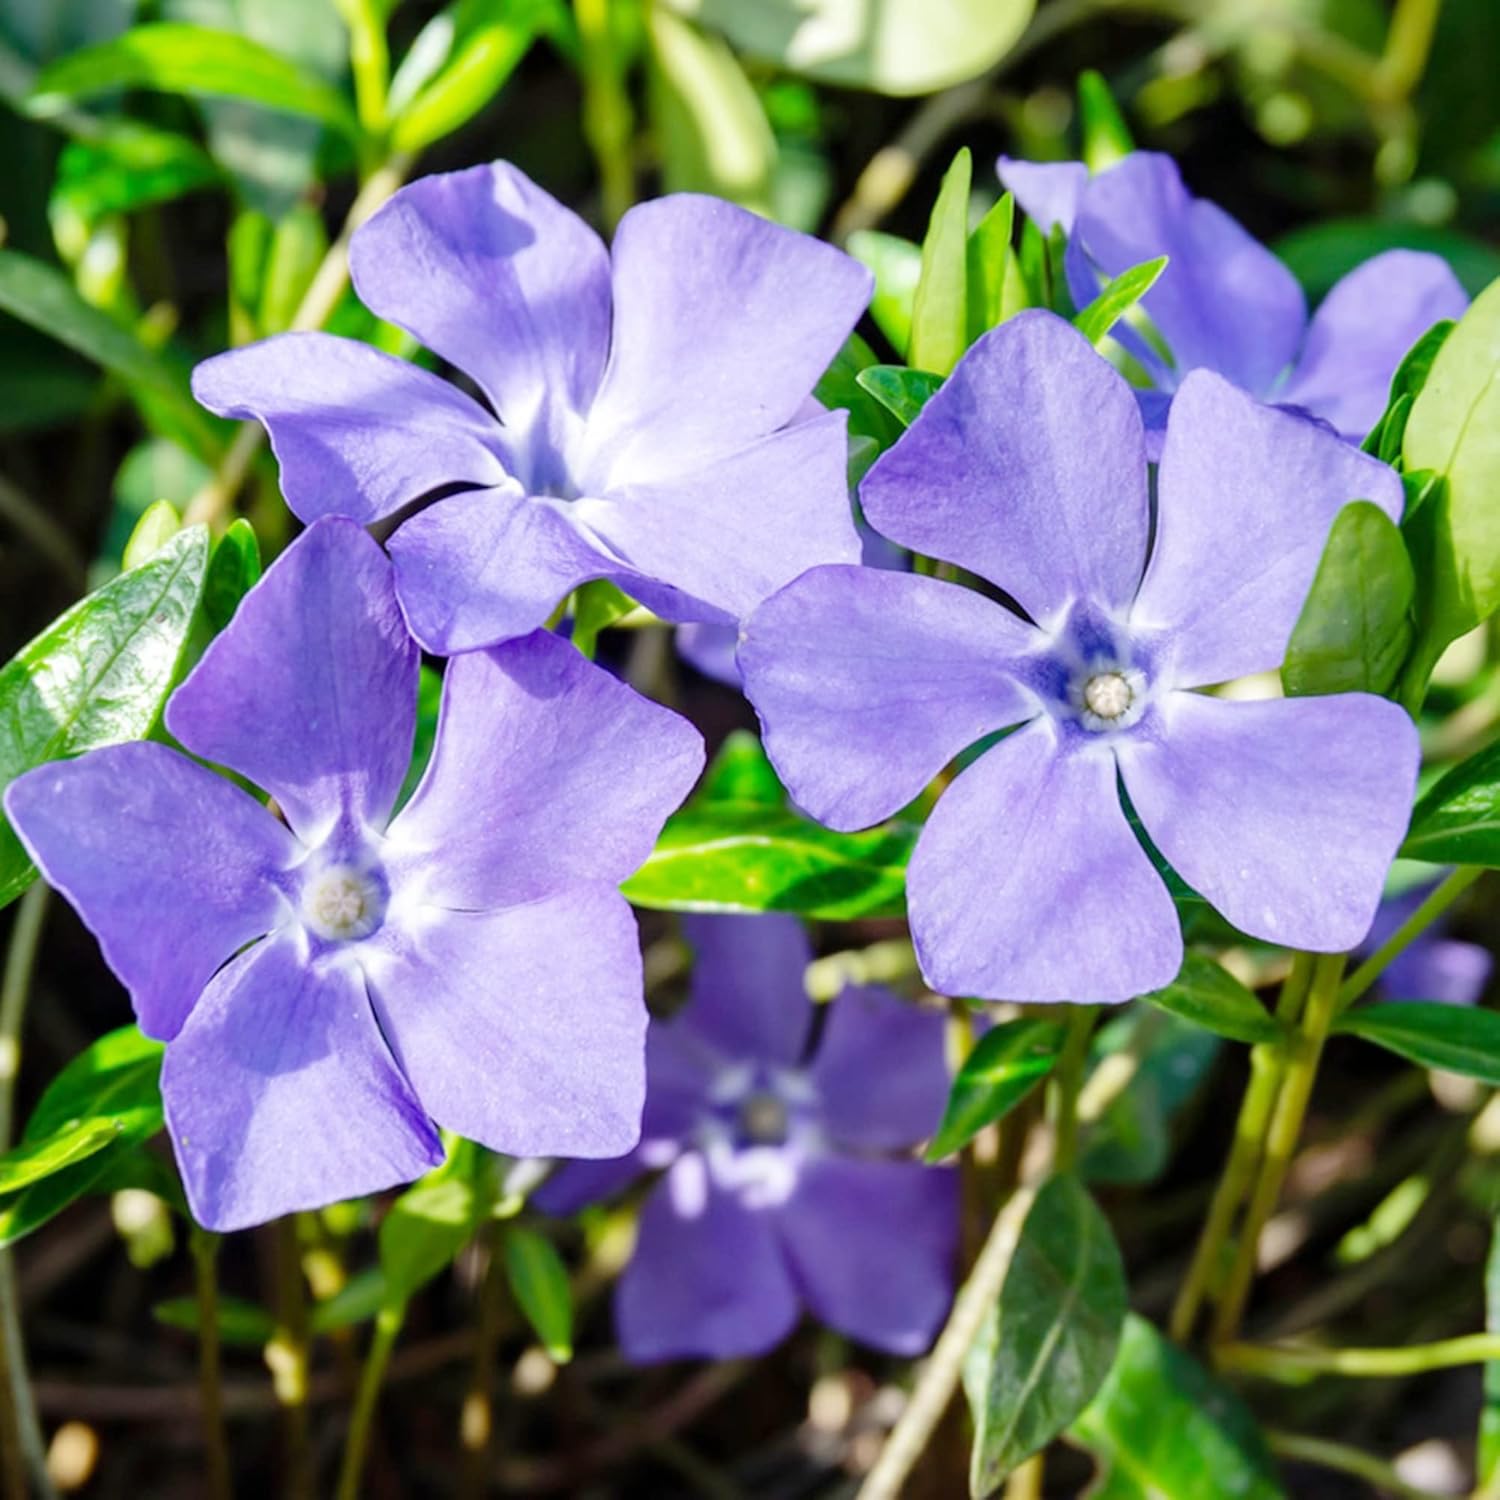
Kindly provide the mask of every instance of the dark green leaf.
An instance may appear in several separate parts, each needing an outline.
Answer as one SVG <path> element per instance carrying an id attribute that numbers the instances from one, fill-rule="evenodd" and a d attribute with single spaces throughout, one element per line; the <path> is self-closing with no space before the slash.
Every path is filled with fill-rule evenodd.
<path id="1" fill-rule="evenodd" d="M 1218 964 L 1200 953 L 1188 952 L 1177 979 L 1164 989 L 1141 996 L 1143 1000 L 1219 1035 L 1250 1044 L 1277 1042 L 1282 1030 L 1254 994 Z"/>
<path id="2" fill-rule="evenodd" d="M 505 1270 L 513 1296 L 554 1363 L 566 1363 L 572 1356 L 572 1300 L 567 1272 L 552 1242 L 536 1232 L 519 1226 L 510 1226 L 504 1233 Z"/>
<path id="3" fill-rule="evenodd" d="M 877 400 L 905 427 L 910 425 L 927 401 L 942 384 L 943 377 L 918 369 L 909 369 L 901 366 L 877 365 L 859 371 L 857 378 L 858 384 Z"/>
<path id="4" fill-rule="evenodd" d="M 1500 1088 L 1500 1013 L 1476 1007 L 1452 1005 L 1440 1002 L 1403 1001 L 1369 1005 L 1347 1012 L 1335 1022 L 1335 1032 L 1358 1036 L 1423 1067 L 1458 1073 Z"/>
<path id="5" fill-rule="evenodd" d="M 388 1300 L 386 1276 L 383 1270 L 378 1265 L 355 1274 L 334 1295 L 319 1303 L 312 1309 L 309 1324 L 312 1333 L 321 1334 L 362 1323 L 374 1317 Z"/>
<path id="6" fill-rule="evenodd" d="M 1096 346 L 1108 335 L 1118 321 L 1128 313 L 1154 285 L 1168 264 L 1168 258 L 1163 256 L 1130 268 L 1111 279 L 1108 285 L 1083 309 L 1073 319 L 1075 327 Z"/>
<path id="7" fill-rule="evenodd" d="M 1454 863 L 1500 868 L 1500 740 L 1448 770 L 1417 802 L 1406 839 L 1400 851 L 1401 857 L 1437 864 Z"/>
<path id="8" fill-rule="evenodd" d="M 1250 1414 L 1236 1396 L 1139 1316 L 1126 1316 L 1117 1359 L 1101 1389 L 1069 1430 L 1069 1436 L 1092 1454 L 1100 1466 L 1089 1500 L 1203 1500 L 1209 1496 L 1251 1500 L 1279 1500 L 1283 1493 L 1272 1458 Z"/>
<path id="9" fill-rule="evenodd" d="M 927 1160 L 936 1162 L 963 1148 L 979 1131 L 1002 1118 L 1034 1089 L 1055 1066 L 1066 1034 L 1063 1024 L 1037 1019 L 1020 1019 L 998 1024 L 981 1037 L 955 1076 L 941 1124 L 926 1153 Z"/>
<path id="10" fill-rule="evenodd" d="M 971 1495 L 989 1496 L 1018 1465 L 1057 1436 L 1081 1413 L 1107 1376 L 1115 1359 L 1128 1304 L 1123 1261 L 1109 1224 L 1079 1181 L 1069 1174 L 1052 1178 L 1041 1188 L 1024 1221 L 1000 1297 L 965 1367 L 965 1384 L 976 1432 L 971 1464 Z"/>
<path id="11" fill-rule="evenodd" d="M 39 1140 L 92 1120 L 111 1121 L 122 1139 L 144 1141 L 163 1126 L 159 1079 L 164 1044 L 143 1035 L 133 1024 L 104 1035 L 69 1062 L 47 1086 L 28 1120 L 22 1138 L 26 1141 Z"/>
<path id="12" fill-rule="evenodd" d="M 1500 1361 L 1489 1361 L 1483 1368 L 1482 1403 L 1478 1426 L 1475 1463 L 1480 1493 L 1493 1484 L 1495 1475 L 1500 1466 Z M 1491 1242 L 1487 1256 L 1484 1279 L 1486 1332 L 1500 1335 L 1500 1220 L 1491 1227 Z"/>
<path id="13" fill-rule="evenodd" d="M 260 578 L 262 565 L 258 540 L 250 522 L 241 516 L 232 522 L 215 546 L 208 568 L 203 594 L 203 608 L 212 629 L 216 632 L 223 629 L 232 618 L 240 602 Z"/>
<path id="14" fill-rule="evenodd" d="M 1500 252 L 1477 238 L 1408 221 L 1365 219 L 1321 220 L 1282 238 L 1272 247 L 1298 278 L 1311 300 L 1319 300 L 1345 275 L 1378 253 L 1399 248 L 1430 252 L 1445 258 L 1471 295 L 1476 295 L 1500 275 Z"/>
<path id="15" fill-rule="evenodd" d="M 851 456 L 851 490 L 855 488 L 870 462 L 899 438 L 903 428 L 884 404 L 859 383 L 859 374 L 877 365 L 874 354 L 858 334 L 851 334 L 814 389 L 814 397 L 827 408 L 848 410 L 851 450 L 861 446 L 866 451 L 874 449 L 868 461 L 857 467 Z"/>
<path id="16" fill-rule="evenodd" d="M 701 802 L 726 802 L 784 808 L 788 798 L 759 739 L 750 730 L 732 730 L 707 768 L 695 800 Z"/>
<path id="17" fill-rule="evenodd" d="M 1405 428 L 1413 402 L 1424 386 L 1438 352 L 1456 324 L 1451 320 L 1441 320 L 1420 337 L 1403 358 L 1392 379 L 1385 413 L 1364 441 L 1363 450 L 1378 457 L 1384 462 L 1400 466 Z"/>
<path id="18" fill-rule="evenodd" d="M 271 1342 L 277 1331 L 277 1324 L 272 1314 L 259 1305 L 221 1292 L 217 1299 L 217 1324 L 220 1338 L 225 1345 L 232 1347 L 262 1348 Z M 163 1325 L 194 1334 L 199 1332 L 201 1325 L 199 1306 L 194 1297 L 179 1297 L 158 1302 L 152 1309 L 153 1318 Z"/>
<path id="19" fill-rule="evenodd" d="M 968 217 L 972 169 L 971 153 L 965 147 L 958 152 L 943 179 L 922 246 L 921 269 L 914 296 L 908 361 L 913 367 L 945 376 L 950 373 L 967 346 Z"/>
<path id="20" fill-rule="evenodd" d="M 848 238 L 847 250 L 873 273 L 876 282 L 870 310 L 873 320 L 899 357 L 905 357 L 910 345 L 914 296 L 921 275 L 922 249 L 911 241 L 878 231 L 857 231 Z"/>

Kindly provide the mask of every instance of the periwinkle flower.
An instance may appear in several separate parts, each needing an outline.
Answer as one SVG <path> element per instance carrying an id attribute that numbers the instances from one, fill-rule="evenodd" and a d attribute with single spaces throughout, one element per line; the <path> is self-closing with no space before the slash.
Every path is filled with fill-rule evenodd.
<path id="1" fill-rule="evenodd" d="M 415 1178 L 443 1158 L 438 1126 L 506 1152 L 615 1156 L 638 1138 L 646 1021 L 636 923 L 615 885 L 639 863 L 703 763 L 698 733 L 583 660 L 566 642 L 543 632 L 449 663 L 433 759 L 408 805 L 391 817 L 412 753 L 419 656 L 397 609 L 388 559 L 356 524 L 332 518 L 313 525 L 268 572 L 167 705 L 167 727 L 192 754 L 229 767 L 272 794 L 285 822 L 236 785 L 162 743 L 139 743 L 98 750 L 24 774 L 7 789 L 4 806 L 31 856 L 97 935 L 109 964 L 128 988 L 143 1032 L 168 1042 L 161 1077 L 167 1120 L 194 1215 L 212 1229 L 233 1229 Z"/>
<path id="2" fill-rule="evenodd" d="M 872 825 L 911 801 L 944 765 L 988 735 L 1022 724 L 963 769 L 937 802 L 915 849 L 907 878 L 910 921 L 923 975 L 941 993 L 1024 1000 L 1121 1001 L 1169 983 L 1183 958 L 1180 927 L 1171 897 L 1122 809 L 1118 782 L 1159 854 L 1238 929 L 1273 942 L 1316 951 L 1344 951 L 1365 936 L 1409 814 L 1418 758 L 1416 730 L 1399 706 L 1369 695 L 1236 702 L 1192 690 L 1279 667 L 1336 512 L 1361 497 L 1400 517 L 1400 478 L 1318 425 L 1260 404 L 1207 370 L 1189 374 L 1174 403 L 1152 504 L 1141 415 L 1127 384 L 1070 325 L 1046 312 L 1028 312 L 981 338 L 865 481 L 860 496 L 869 522 L 901 545 L 967 569 L 1014 601 L 1024 615 L 955 582 L 841 566 L 816 568 L 768 600 L 747 622 L 739 659 L 771 759 L 796 802 L 825 823 L 845 831 Z"/>
<path id="3" fill-rule="evenodd" d="M 1477 1004 L 1493 969 L 1493 958 L 1487 947 L 1449 936 L 1442 920 L 1427 928 L 1388 964 L 1378 980 L 1381 997 L 1396 1000 L 1423 1000 L 1465 1006 Z M 1428 880 L 1383 901 L 1367 937 L 1358 950 L 1367 957 L 1393 936 L 1434 890 L 1436 881 Z"/>
<path id="4" fill-rule="evenodd" d="M 958 1184 L 954 1172 L 892 1155 L 934 1132 L 947 1096 L 943 1019 L 877 989 L 847 988 L 830 1004 L 817 1049 L 807 1058 L 813 1012 L 802 985 L 810 948 L 798 921 L 785 915 L 690 917 L 684 929 L 697 954 L 689 1002 L 672 1021 L 652 1023 L 647 1040 L 647 1095 L 641 1146 L 618 1162 L 567 1163 L 534 1197 L 548 1211 L 564 1213 L 606 1196 L 652 1169 L 667 1169 L 644 1201 L 635 1253 L 618 1286 L 615 1312 L 622 1350 L 637 1363 L 680 1357 L 726 1358 L 761 1353 L 787 1336 L 805 1306 L 829 1325 L 872 1346 L 909 1356 L 926 1348 L 950 1304 L 957 1247 Z"/>
<path id="5" fill-rule="evenodd" d="M 1170 262 L 1141 303 L 1173 356 L 1170 362 L 1126 324 L 1116 325 L 1115 336 L 1137 358 L 1153 386 L 1139 395 L 1150 433 L 1159 432 L 1174 394 L 1192 369 L 1213 369 L 1253 396 L 1307 412 L 1358 444 L 1382 415 L 1394 370 L 1409 348 L 1436 322 L 1463 315 L 1468 298 L 1444 259 L 1434 254 L 1389 250 L 1361 264 L 1334 285 L 1309 321 L 1304 293 L 1289 269 L 1224 210 L 1187 192 L 1175 161 L 1161 153 L 1135 152 L 1093 177 L 1081 162 L 1044 164 L 1000 158 L 999 175 L 1022 208 L 1045 232 L 1060 224 L 1068 236 L 1065 269 L 1071 294 L 1080 307 L 1097 295 L 1102 280 L 1165 254 Z"/>
<path id="6" fill-rule="evenodd" d="M 286 501 L 304 521 L 335 513 L 368 524 L 408 513 L 389 541 L 401 605 L 419 642 L 444 655 L 531 632 L 576 585 L 606 577 L 668 619 L 736 622 L 765 596 L 815 562 L 857 560 L 858 548 L 847 491 L 845 413 L 825 411 L 810 394 L 869 299 L 870 275 L 842 252 L 719 200 L 681 193 L 634 207 L 621 221 L 611 253 L 583 221 L 505 162 L 419 179 L 398 193 L 352 238 L 350 272 L 363 302 L 474 380 L 488 406 L 434 375 L 355 341 L 318 333 L 287 334 L 209 359 L 195 371 L 194 393 L 216 413 L 263 421 L 279 459 Z"/>

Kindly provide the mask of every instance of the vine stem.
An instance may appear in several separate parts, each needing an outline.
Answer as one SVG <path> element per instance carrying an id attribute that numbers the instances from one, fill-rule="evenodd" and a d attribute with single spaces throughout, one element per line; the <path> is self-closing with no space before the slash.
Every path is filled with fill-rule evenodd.
<path id="1" fill-rule="evenodd" d="M 1271 1451 L 1280 1458 L 1306 1463 L 1348 1474 L 1365 1481 L 1375 1488 L 1406 1500 L 1442 1500 L 1438 1494 L 1406 1483 L 1391 1465 L 1363 1451 L 1341 1443 L 1267 1428 L 1264 1433 Z"/>
<path id="2" fill-rule="evenodd" d="M 1310 1345 L 1231 1343 L 1220 1346 L 1215 1353 L 1215 1364 L 1221 1369 L 1300 1384 L 1310 1374 L 1326 1374 L 1364 1378 L 1402 1377 L 1465 1365 L 1486 1363 L 1500 1359 L 1500 1334 L 1479 1333 L 1414 1346 L 1351 1348 L 1327 1348 Z"/>
<path id="3" fill-rule="evenodd" d="M 191 1239 L 199 1320 L 199 1368 L 208 1493 L 212 1500 L 232 1500 L 232 1481 L 224 1421 L 217 1279 L 219 1237 L 194 1226 Z"/>
<path id="4" fill-rule="evenodd" d="M 337 1500 L 357 1500 L 368 1447 L 371 1426 L 386 1368 L 405 1317 L 406 1305 L 402 1302 L 383 1306 L 377 1315 L 372 1340 L 362 1372 L 343 1457 L 336 1493 Z"/>

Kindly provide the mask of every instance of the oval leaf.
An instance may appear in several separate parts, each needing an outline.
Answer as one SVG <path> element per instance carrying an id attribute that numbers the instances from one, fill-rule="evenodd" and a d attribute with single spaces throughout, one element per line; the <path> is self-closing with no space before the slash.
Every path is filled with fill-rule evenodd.
<path id="1" fill-rule="evenodd" d="M 572 1356 L 572 1314 L 571 1291 L 566 1269 L 551 1241 L 534 1231 L 517 1226 L 508 1229 L 504 1238 L 505 1269 L 512 1294 L 551 1359 L 557 1363 L 566 1363 Z"/>
<path id="2" fill-rule="evenodd" d="M 1219 965 L 1202 954 L 1188 952 L 1178 977 L 1169 986 L 1140 997 L 1147 1002 L 1224 1037 L 1251 1044 L 1277 1042 L 1281 1035 L 1281 1029 L 1252 992 Z"/>
<path id="3" fill-rule="evenodd" d="M 1334 1025 L 1337 1032 L 1361 1037 L 1421 1066 L 1461 1074 L 1500 1088 L 1500 1014 L 1487 1010 L 1438 1002 L 1405 1001 L 1370 1005 L 1344 1014 Z"/>
<path id="4" fill-rule="evenodd" d="M 981 1130 L 1005 1116 L 1055 1067 L 1067 1030 L 1061 1023 L 1032 1019 L 1020 1019 L 999 1024 L 983 1034 L 955 1076 L 941 1124 L 926 1154 L 928 1161 L 937 1161 L 961 1149 Z"/>

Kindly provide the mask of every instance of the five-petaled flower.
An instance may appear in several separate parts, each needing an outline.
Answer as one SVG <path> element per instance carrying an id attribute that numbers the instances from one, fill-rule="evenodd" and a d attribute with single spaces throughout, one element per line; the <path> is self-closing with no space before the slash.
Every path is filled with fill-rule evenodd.
<path id="1" fill-rule="evenodd" d="M 1291 947 L 1341 952 L 1364 937 L 1409 816 L 1419 754 L 1414 726 L 1400 707 L 1370 695 L 1235 702 L 1191 690 L 1279 667 L 1338 508 L 1364 497 L 1397 519 L 1403 502 L 1400 478 L 1317 424 L 1257 402 L 1207 370 L 1189 374 L 1174 402 L 1152 505 L 1141 414 L 1126 383 L 1071 326 L 1047 312 L 1024 313 L 982 338 L 866 479 L 860 494 L 869 523 L 903 546 L 964 568 L 1004 593 L 1017 611 L 951 581 L 838 566 L 816 568 L 771 598 L 748 621 L 739 654 L 747 693 L 762 718 L 768 752 L 796 801 L 837 829 L 867 827 L 911 801 L 943 766 L 990 734 L 1025 725 L 979 754 L 938 800 L 908 869 L 909 918 L 924 976 L 938 992 L 1024 1000 L 1121 1001 L 1169 983 L 1181 965 L 1182 935 L 1172 899 L 1121 807 L 1118 781 L 1155 848 L 1180 875 L 1243 932 Z"/>
<path id="2" fill-rule="evenodd" d="M 1041 164 L 1001 158 L 999 174 L 1025 212 L 1046 232 L 1059 224 L 1068 236 L 1065 267 L 1070 292 L 1080 307 L 1097 295 L 1103 282 L 1137 264 L 1165 255 L 1169 264 L 1141 303 L 1170 350 L 1171 362 L 1125 322 L 1113 334 L 1134 355 L 1152 383 L 1139 394 L 1155 456 L 1172 397 L 1192 369 L 1210 368 L 1258 398 L 1307 412 L 1358 444 L 1383 413 L 1392 376 L 1406 351 L 1437 321 L 1460 318 L 1469 300 L 1445 260 L 1435 254 L 1390 250 L 1359 265 L 1333 286 L 1309 322 L 1303 290 L 1287 266 L 1217 205 L 1189 194 L 1174 160 L 1162 154 L 1137 151 L 1094 177 L 1082 162 Z"/>
<path id="3" fill-rule="evenodd" d="M 194 1216 L 213 1229 L 233 1229 L 415 1178 L 443 1158 L 438 1126 L 506 1152 L 615 1156 L 637 1140 L 644 1079 L 645 1008 L 636 923 L 615 885 L 641 861 L 703 762 L 697 731 L 589 664 L 562 640 L 541 632 L 449 663 L 432 762 L 406 807 L 391 818 L 413 751 L 418 655 L 396 605 L 388 559 L 355 524 L 330 518 L 315 525 L 270 570 L 168 704 L 167 727 L 195 756 L 227 766 L 272 794 L 285 822 L 236 785 L 164 744 L 126 744 L 34 770 L 9 786 L 4 805 L 30 855 L 80 912 L 130 993 L 143 1031 L 168 1042 L 161 1079 L 167 1119 Z"/>
<path id="4" fill-rule="evenodd" d="M 589 226 L 505 162 L 422 179 L 402 190 L 353 236 L 351 275 L 364 303 L 473 379 L 489 406 L 426 371 L 355 341 L 318 333 L 288 334 L 207 360 L 194 374 L 196 396 L 219 414 L 260 419 L 271 434 L 289 507 L 305 521 L 336 513 L 369 525 L 427 500 L 390 538 L 399 600 L 417 640 L 442 655 L 488 645 L 535 630 L 575 586 L 606 577 L 668 619 L 732 622 L 813 563 L 859 558 L 846 480 L 846 413 L 825 411 L 810 394 L 869 299 L 869 273 L 838 250 L 718 200 L 682 193 L 637 206 L 622 219 L 611 255 Z"/>
<path id="5" fill-rule="evenodd" d="M 675 1019 L 651 1025 L 647 1046 L 648 1087 L 641 1146 L 617 1162 L 569 1163 L 534 1196 L 544 1207 L 563 1213 L 606 1196 L 651 1169 L 666 1168 L 641 1210 L 638 1245 L 617 1291 L 616 1321 L 623 1349 L 636 1362 L 695 1356 L 723 1358 L 761 1353 L 787 1336 L 804 1305 L 828 1324 L 863 1342 L 897 1353 L 916 1354 L 928 1345 L 949 1304 L 957 1245 L 957 1180 L 952 1171 L 893 1156 L 936 1129 L 947 1094 L 943 1018 L 877 989 L 846 988 L 830 1005 L 820 1041 L 807 1059 L 812 1011 L 802 985 L 809 943 L 795 918 L 768 916 L 689 918 L 686 932 L 697 954 L 689 1002 Z"/>

